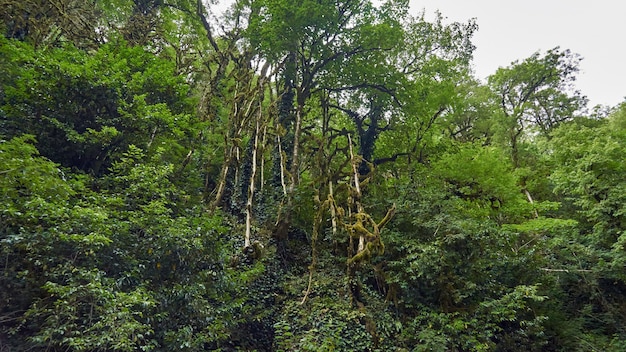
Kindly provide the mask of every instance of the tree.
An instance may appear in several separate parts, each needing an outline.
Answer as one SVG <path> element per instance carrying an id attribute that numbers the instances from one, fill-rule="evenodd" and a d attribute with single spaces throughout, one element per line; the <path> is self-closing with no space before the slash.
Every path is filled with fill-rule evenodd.
<path id="1" fill-rule="evenodd" d="M 36 0 L 19 1 L 15 0 L 1 0 L 0 5 L 0 17 L 2 29 L 6 37 L 30 42 L 36 47 L 55 46 L 68 41 L 80 47 L 94 48 L 98 44 L 100 39 L 97 33 L 99 2 L 95 1 L 61 0 L 48 1 Z"/>
<path id="2" fill-rule="evenodd" d="M 191 115 L 193 104 L 188 95 L 189 87 L 182 77 L 176 75 L 173 63 L 159 58 L 139 47 L 130 48 L 124 46 L 124 42 L 110 42 L 91 54 L 71 47 L 39 51 L 26 44 L 0 38 L 3 44 L 0 53 L 6 60 L 1 69 L 7 74 L 1 85 L 0 108 L 3 112 L 0 122 L 8 138 L 25 133 L 36 135 L 41 154 L 65 166 L 97 174 L 104 172 L 114 159 L 131 144 L 139 145 L 153 152 L 160 143 L 170 140 L 170 153 L 184 153 L 182 145 L 189 143 L 192 125 L 198 122 Z M 181 138 L 175 142 L 171 137 Z"/>
<path id="3" fill-rule="evenodd" d="M 578 70 L 578 65 L 581 59 L 570 51 L 556 48 L 547 51 L 543 56 L 538 52 L 521 62 L 514 61 L 509 68 L 501 68 L 488 79 L 489 85 L 495 93 L 500 110 L 500 114 L 495 122 L 500 130 L 499 134 L 511 150 L 511 156 L 515 167 L 522 166 L 520 159 L 520 144 L 525 136 L 537 132 L 547 135 L 550 131 L 561 123 L 570 120 L 586 106 L 586 99 L 573 86 Z"/>
<path id="4" fill-rule="evenodd" d="M 459 79 L 465 75 L 474 48 L 470 40 L 476 28 L 475 22 L 445 24 L 440 13 L 433 22 L 426 21 L 423 13 L 415 18 L 405 13 L 389 12 L 384 5 L 380 10 L 380 22 L 362 35 L 381 44 L 380 50 L 370 53 L 365 60 L 357 57 L 342 64 L 331 78 L 332 83 L 322 86 L 329 91 L 337 93 L 332 106 L 346 113 L 353 123 L 359 144 L 358 153 L 364 160 L 359 169 L 363 176 L 370 172 L 368 164 L 376 165 L 395 160 L 400 156 L 411 156 L 417 154 L 421 139 L 458 97 L 453 93 Z M 376 142 L 386 132 L 388 138 L 378 144 L 390 144 L 375 153 Z M 403 148 L 398 148 L 397 141 L 403 139 Z M 400 4 L 386 3 L 391 9 Z M 410 140 L 404 140 L 403 134 L 411 135 Z"/>
<path id="5" fill-rule="evenodd" d="M 555 168 L 551 178 L 555 185 L 555 192 L 564 197 L 577 208 L 584 225 L 583 230 L 593 237 L 593 243 L 604 250 L 616 250 L 615 254 L 620 253 L 619 244 L 623 241 L 622 234 L 626 223 L 624 203 L 624 176 L 626 166 L 620 155 L 626 148 L 623 137 L 625 132 L 625 109 L 623 104 L 615 110 L 607 119 L 599 121 L 578 121 L 565 125 L 554 131 L 549 145 Z"/>
<path id="6" fill-rule="evenodd" d="M 256 53 L 269 62 L 272 66 L 280 68 L 281 79 L 276 89 L 280 97 L 276 119 L 277 139 L 277 149 L 274 153 L 274 185 L 276 194 L 284 194 L 276 230 L 279 238 L 284 237 L 289 227 L 294 193 L 298 184 L 302 167 L 301 160 L 303 151 L 301 138 L 309 101 L 317 87 L 332 66 L 356 56 L 363 56 L 367 53 L 378 50 L 378 44 L 371 42 L 359 42 L 354 36 L 371 23 L 373 7 L 369 1 L 351 0 L 337 2 L 331 1 L 311 1 L 307 0 L 296 2 L 266 0 L 253 2 L 247 35 Z"/>
<path id="7" fill-rule="evenodd" d="M 448 131 L 451 138 L 460 142 L 476 142 L 481 140 L 491 145 L 494 131 L 491 125 L 493 116 L 497 115 L 499 107 L 495 102 L 492 91 L 489 87 L 470 77 L 468 79 L 460 83 L 456 90 L 456 94 L 463 98 L 456 98 L 448 112 L 443 118 L 443 125 Z"/>
<path id="8" fill-rule="evenodd" d="M 624 263 L 624 230 L 626 223 L 624 204 L 624 175 L 626 168 L 622 155 L 626 147 L 625 142 L 624 106 L 620 105 L 604 120 L 581 118 L 563 124 L 552 132 L 550 140 L 544 146 L 544 152 L 548 159 L 553 171 L 549 177 L 556 195 L 562 203 L 564 209 L 558 212 L 558 216 L 575 220 L 578 225 L 575 229 L 554 238 L 553 257 L 557 258 L 557 269 L 565 269 L 566 275 L 559 281 L 560 289 L 566 293 L 561 302 L 567 320 L 577 319 L 582 329 L 587 329 L 592 332 L 584 336 L 584 341 L 601 349 L 618 350 L 623 347 L 619 342 L 626 335 L 623 326 L 626 315 L 620 304 L 624 297 L 625 277 L 622 270 Z"/>

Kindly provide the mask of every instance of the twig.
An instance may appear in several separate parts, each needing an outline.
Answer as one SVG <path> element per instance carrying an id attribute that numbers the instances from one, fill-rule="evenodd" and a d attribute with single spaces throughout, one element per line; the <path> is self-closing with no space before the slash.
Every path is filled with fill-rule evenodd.
<path id="1" fill-rule="evenodd" d="M 559 269 L 545 268 L 541 268 L 539 269 L 548 272 L 567 272 L 565 273 L 574 272 L 593 272 L 593 270 L 585 269 Z"/>

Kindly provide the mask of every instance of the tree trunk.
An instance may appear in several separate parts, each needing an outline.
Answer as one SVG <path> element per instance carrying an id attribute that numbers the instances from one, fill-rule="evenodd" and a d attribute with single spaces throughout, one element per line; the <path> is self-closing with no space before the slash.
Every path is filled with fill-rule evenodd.
<path id="1" fill-rule="evenodd" d="M 253 199 L 255 190 L 255 184 L 257 164 L 257 153 L 259 141 L 260 126 L 260 122 L 262 111 L 260 106 L 259 109 L 259 116 L 256 122 L 256 125 L 254 133 L 254 140 L 252 152 L 251 169 L 248 190 L 246 206 L 246 227 L 244 241 L 244 247 L 249 247 L 251 244 L 251 236 L 252 214 Z"/>

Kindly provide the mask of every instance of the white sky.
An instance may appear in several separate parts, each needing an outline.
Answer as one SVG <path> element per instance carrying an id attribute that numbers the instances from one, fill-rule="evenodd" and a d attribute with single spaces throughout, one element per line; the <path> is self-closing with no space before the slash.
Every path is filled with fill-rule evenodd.
<path id="1" fill-rule="evenodd" d="M 476 18 L 479 28 L 472 41 L 477 47 L 474 58 L 474 66 L 477 77 L 482 78 L 494 73 L 498 67 L 507 66 L 514 60 L 523 60 L 537 51 L 544 52 L 559 45 L 563 49 L 569 49 L 583 57 L 576 85 L 581 92 L 589 98 L 589 107 L 599 104 L 614 106 L 622 102 L 626 94 L 626 2 L 620 0 L 448 0 L 411 0 L 411 13 L 416 14 L 425 8 L 427 16 L 438 9 L 450 21 L 466 22 L 469 18 Z"/>
<path id="2" fill-rule="evenodd" d="M 589 98 L 589 108 L 598 104 L 614 106 L 625 100 L 626 93 L 626 3 L 622 0 L 410 0 L 411 13 L 418 14 L 423 8 L 430 16 L 438 9 L 449 22 L 456 21 L 465 22 L 471 18 L 476 18 L 479 28 L 472 41 L 477 47 L 474 58 L 474 69 L 478 78 L 484 78 L 496 72 L 497 68 L 509 66 L 512 61 L 525 59 L 537 51 L 544 52 L 557 46 L 583 56 L 576 86 L 581 92 Z M 217 8 L 225 8 L 233 0 L 220 0 Z"/>

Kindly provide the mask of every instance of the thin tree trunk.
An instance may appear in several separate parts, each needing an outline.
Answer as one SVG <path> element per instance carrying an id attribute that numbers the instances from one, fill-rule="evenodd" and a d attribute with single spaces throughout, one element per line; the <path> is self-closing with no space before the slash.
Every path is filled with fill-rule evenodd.
<path id="1" fill-rule="evenodd" d="M 289 190 L 290 203 L 296 185 L 299 183 L 299 165 L 298 161 L 299 153 L 299 141 L 301 132 L 302 116 L 302 107 L 297 108 L 296 116 L 294 134 L 294 139 L 293 146 L 291 170 Z"/>
<path id="2" fill-rule="evenodd" d="M 159 127 L 155 126 L 152 131 L 150 139 L 147 144 L 146 149 L 148 149 L 149 150 L 156 136 L 156 135 L 158 128 Z"/>
<path id="3" fill-rule="evenodd" d="M 286 166 L 285 163 L 285 159 L 282 148 L 282 142 L 280 136 L 277 136 L 277 140 L 278 150 L 280 157 L 280 179 L 283 192 L 283 196 L 287 196 L 287 188 L 285 180 L 285 170 Z"/>
<path id="4" fill-rule="evenodd" d="M 262 192 L 264 188 L 265 180 L 264 174 L 265 166 L 265 159 L 263 156 L 265 148 L 267 144 L 267 125 L 265 125 L 263 131 L 263 137 L 261 143 L 262 148 L 261 152 L 260 169 L 260 191 Z"/>
<path id="5" fill-rule="evenodd" d="M 332 179 L 328 181 L 329 185 L 329 194 L 328 198 L 330 202 L 329 207 L 330 205 L 331 218 L 331 222 L 333 238 L 336 238 L 337 230 L 337 217 L 334 199 L 334 195 Z"/>
<path id="6" fill-rule="evenodd" d="M 317 241 L 319 236 L 319 232 L 322 222 L 322 218 L 326 207 L 329 201 L 320 202 L 319 193 L 316 198 L 316 202 L 318 207 L 318 210 L 315 215 L 314 219 L 312 232 L 311 239 L 311 263 L 309 266 L 309 270 L 308 285 L 302 300 L 300 303 L 301 305 L 305 303 L 308 296 L 310 294 L 313 280 L 313 276 L 317 263 Z"/>
<path id="7" fill-rule="evenodd" d="M 534 206 L 534 201 L 529 191 L 525 188 L 524 187 L 523 191 L 525 194 L 530 204 Z M 538 212 L 536 208 L 533 208 L 533 211 L 535 218 L 539 218 L 539 216 Z"/>
<path id="8" fill-rule="evenodd" d="M 226 180 L 229 170 L 229 162 L 225 160 L 220 176 L 220 181 L 218 185 L 215 197 L 212 206 L 210 207 L 214 209 L 219 206 L 222 200 L 227 179 Z"/>
<path id="9" fill-rule="evenodd" d="M 251 234 L 252 214 L 252 210 L 253 200 L 255 189 L 255 184 L 257 164 L 257 154 L 259 138 L 260 128 L 260 122 L 261 116 L 259 116 L 256 122 L 254 141 L 252 155 L 252 168 L 249 181 L 248 195 L 246 205 L 246 228 L 244 242 L 244 247 L 248 248 L 251 244 Z M 262 113 L 261 107 L 259 107 L 259 115 L 263 114 Z"/>
<path id="10" fill-rule="evenodd" d="M 353 172 L 355 191 L 354 201 L 356 206 L 357 213 L 363 213 L 363 210 L 361 202 L 361 191 L 359 177 L 359 172 L 356 159 L 353 152 L 352 142 L 350 134 L 348 134 L 349 148 L 350 155 Z M 357 254 L 361 252 L 365 249 L 365 237 L 361 234 L 359 238 Z"/>

